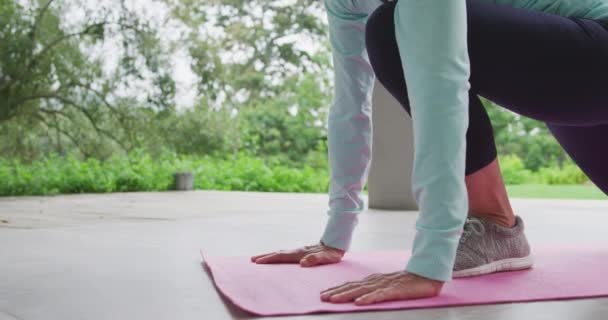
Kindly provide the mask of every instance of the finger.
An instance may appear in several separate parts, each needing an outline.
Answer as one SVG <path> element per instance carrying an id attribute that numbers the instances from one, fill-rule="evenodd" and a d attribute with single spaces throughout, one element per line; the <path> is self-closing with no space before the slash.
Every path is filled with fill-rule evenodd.
<path id="1" fill-rule="evenodd" d="M 410 299 L 417 298 L 413 293 L 410 287 L 396 287 L 392 286 L 392 287 L 378 289 L 359 297 L 355 301 L 355 305 L 366 305 L 389 301 L 400 300 L 405 300 Z"/>
<path id="2" fill-rule="evenodd" d="M 343 292 L 331 295 L 325 298 L 327 301 L 340 303 L 352 301 L 366 294 L 377 290 L 379 286 L 377 285 L 362 285 Z"/>
<path id="3" fill-rule="evenodd" d="M 340 257 L 324 252 L 316 252 L 318 253 L 313 253 L 305 255 L 300 261 L 300 265 L 303 267 L 309 267 L 313 266 L 320 265 L 335 263 L 339 262 L 341 259 Z"/>
<path id="4" fill-rule="evenodd" d="M 344 287 L 351 286 L 356 283 L 358 282 L 356 281 L 349 281 L 351 282 L 346 282 L 342 284 L 337 286 L 331 287 L 320 292 L 322 293 L 326 293 L 330 291 L 331 291 Z"/>
<path id="5" fill-rule="evenodd" d="M 294 253 L 297 251 L 295 250 L 277 250 L 277 251 L 266 253 L 258 255 L 257 255 L 251 258 L 257 258 L 255 259 L 265 256 L 267 256 L 275 254 L 279 254 Z"/>
<path id="6" fill-rule="evenodd" d="M 262 257 L 256 260 L 255 263 L 263 264 L 270 263 L 286 263 L 295 262 L 299 261 L 297 254 L 281 253 L 275 253 L 270 255 Z"/>
<path id="7" fill-rule="evenodd" d="M 324 290 L 320 292 L 321 296 L 322 300 L 323 299 L 327 298 L 333 294 L 353 288 L 353 285 L 349 282 L 348 282 L 338 286 L 329 288 Z"/>
<path id="8" fill-rule="evenodd" d="M 392 275 L 393 274 L 388 274 L 377 273 L 370 275 L 363 279 L 363 281 L 372 281 L 384 276 L 384 277 Z"/>
<path id="9" fill-rule="evenodd" d="M 251 257 L 251 261 L 256 262 L 254 261 L 262 257 L 270 255 L 276 253 L 274 252 L 270 252 L 272 253 L 267 253 L 258 255 Z"/>
<path id="10" fill-rule="evenodd" d="M 387 288 L 381 288 L 368 293 L 361 296 L 356 299 L 355 300 L 355 304 L 358 305 L 367 305 L 381 302 L 386 301 L 389 297 L 388 291 Z"/>
<path id="11" fill-rule="evenodd" d="M 326 298 L 332 295 L 341 293 L 350 290 L 359 286 L 368 284 L 368 283 L 360 281 L 355 281 L 351 282 L 347 282 L 339 286 L 333 287 L 325 290 L 321 292 L 321 296 L 322 298 Z"/>
<path id="12" fill-rule="evenodd" d="M 318 254 L 309 254 L 305 256 L 300 260 L 300 265 L 303 267 L 309 267 L 314 266 L 320 264 L 321 260 L 322 259 L 316 255 Z"/>
<path id="13" fill-rule="evenodd" d="M 355 281 L 347 282 L 341 285 L 329 288 L 322 291 L 321 292 L 322 295 L 327 294 L 335 294 L 336 292 L 340 292 L 351 289 L 355 286 L 362 285 L 368 285 L 373 284 L 376 282 L 381 281 L 385 283 L 389 282 L 400 276 L 403 272 L 400 271 L 391 273 L 387 274 L 377 273 L 369 276 L 360 281 Z"/>
<path id="14" fill-rule="evenodd" d="M 393 279 L 395 275 L 400 272 L 393 272 L 395 273 L 385 274 L 379 273 L 373 274 L 359 281 L 353 281 L 347 282 L 341 285 L 329 288 L 322 291 L 321 290 L 321 294 L 326 293 L 333 290 L 340 289 L 351 289 L 353 286 L 370 284 L 375 281 L 380 279 L 381 278 L 386 277 L 389 279 Z"/>

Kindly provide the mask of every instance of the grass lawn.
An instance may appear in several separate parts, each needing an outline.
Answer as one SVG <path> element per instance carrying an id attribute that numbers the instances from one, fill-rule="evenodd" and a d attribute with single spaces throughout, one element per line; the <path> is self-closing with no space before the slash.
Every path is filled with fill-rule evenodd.
<path id="1" fill-rule="evenodd" d="M 563 199 L 577 199 L 586 200 L 591 199 L 608 200 L 608 197 L 594 185 L 542 185 L 528 184 L 526 185 L 511 185 L 507 186 L 507 191 L 510 197 L 515 198 L 540 198 Z"/>

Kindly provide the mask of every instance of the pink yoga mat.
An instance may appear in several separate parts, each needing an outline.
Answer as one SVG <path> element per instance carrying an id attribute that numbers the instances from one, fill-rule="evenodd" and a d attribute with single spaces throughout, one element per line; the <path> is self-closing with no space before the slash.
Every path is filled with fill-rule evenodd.
<path id="1" fill-rule="evenodd" d="M 337 304 L 320 301 L 320 291 L 349 281 L 360 280 L 373 273 L 388 273 L 404 269 L 409 255 L 407 251 L 349 252 L 343 261 L 337 264 L 311 268 L 303 268 L 295 264 L 285 264 L 263 265 L 250 262 L 250 257 L 226 257 L 208 256 L 202 253 L 204 262 L 210 270 L 216 286 L 229 300 L 239 307 L 253 314 L 262 316 L 306 314 L 324 312 L 345 312 L 405 309 L 490 304 L 514 302 L 586 298 L 608 296 L 608 280 L 605 275 L 608 268 L 608 251 L 604 244 L 595 248 L 558 248 L 536 249 L 533 253 L 535 264 L 534 268 L 524 271 L 499 273 L 478 277 L 453 280 L 445 285 L 441 295 L 433 298 L 405 301 L 395 301 L 365 306 L 357 306 L 353 303 Z"/>

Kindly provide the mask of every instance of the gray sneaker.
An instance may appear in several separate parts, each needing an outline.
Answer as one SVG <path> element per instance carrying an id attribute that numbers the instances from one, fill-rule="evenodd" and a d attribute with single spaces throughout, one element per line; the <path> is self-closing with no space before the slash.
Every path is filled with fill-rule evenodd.
<path id="1" fill-rule="evenodd" d="M 533 264 L 533 260 L 530 254 L 530 247 L 524 233 L 524 224 L 522 218 L 516 215 L 516 224 L 511 228 L 507 228 L 480 217 L 468 217 L 465 223 L 463 232 L 461 236 L 457 252 L 455 264 L 453 270 L 453 278 L 469 277 L 482 275 L 497 272 L 521 270 L 530 268 Z"/>

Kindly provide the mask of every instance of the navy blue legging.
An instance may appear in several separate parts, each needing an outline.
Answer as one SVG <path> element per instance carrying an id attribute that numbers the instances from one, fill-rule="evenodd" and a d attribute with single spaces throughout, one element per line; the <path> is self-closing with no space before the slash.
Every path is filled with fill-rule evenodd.
<path id="1" fill-rule="evenodd" d="M 479 95 L 521 115 L 543 121 L 561 145 L 582 170 L 604 193 L 608 193 L 608 23 L 586 19 L 568 18 L 552 14 L 500 5 L 477 0 L 468 0 L 468 43 L 471 68 L 470 84 L 469 127 L 467 133 L 466 176 L 476 172 L 493 161 L 497 154 L 491 122 L 480 100 Z M 366 43 L 370 61 L 378 79 L 411 116 L 404 75 L 394 31 L 394 2 L 389 2 L 380 6 L 369 18 L 366 29 Z"/>

